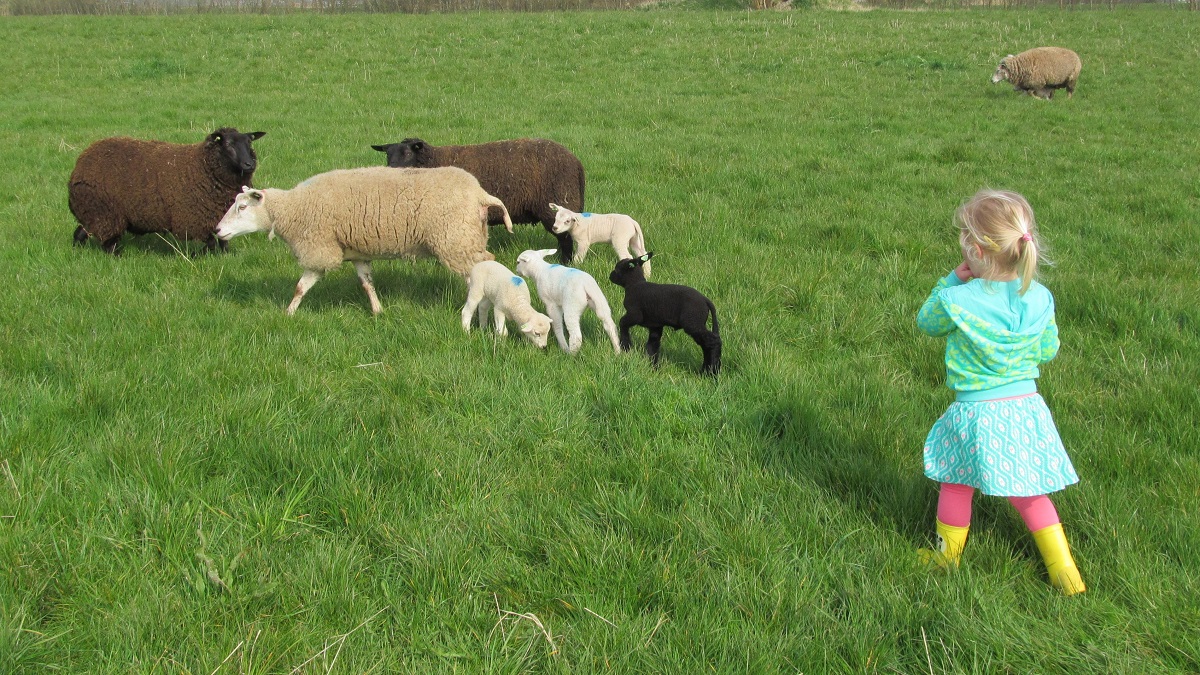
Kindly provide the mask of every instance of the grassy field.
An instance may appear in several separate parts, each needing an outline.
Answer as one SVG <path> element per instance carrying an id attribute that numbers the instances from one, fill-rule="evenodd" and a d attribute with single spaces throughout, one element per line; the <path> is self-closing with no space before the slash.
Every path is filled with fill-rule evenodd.
<path id="1" fill-rule="evenodd" d="M 27 18 L 0 20 L 0 406 L 0 672 L 337 673 L 619 672 L 624 673 L 1180 673 L 1200 671 L 1200 397 L 1199 204 L 1200 200 L 1200 14 L 1159 8 L 1112 11 L 784 13 L 635 12 L 515 15 L 279 17 Z M 283 316 L 300 271 L 284 244 L 260 236 L 235 239 L 228 255 L 185 257 L 197 247 L 155 237 L 128 240 L 121 258 L 73 247 L 65 183 L 77 155 L 93 140 L 117 134 L 193 143 L 221 125 L 263 131 L 256 185 L 286 187 L 323 170 L 383 163 L 368 146 L 418 135 L 437 145 L 543 135 L 570 146 L 588 168 L 588 210 L 631 213 L 645 226 L 657 281 L 694 285 L 716 301 L 726 347 L 719 382 L 697 376 L 701 353 L 684 334 L 667 334 L 659 371 L 639 353 L 614 355 L 590 314 L 578 357 L 458 327 L 466 284 L 431 260 L 375 265 L 384 313 L 373 319 L 350 266 L 318 283 L 294 317 Z M 1025 527 L 1003 499 L 977 498 L 971 541 L 958 574 L 930 574 L 913 554 L 930 541 L 937 490 L 921 473 L 921 441 L 953 395 L 943 386 L 942 343 L 917 333 L 913 316 L 935 281 L 959 261 L 951 212 L 980 186 L 1013 188 L 1030 197 L 1055 263 L 1042 277 L 1056 296 L 1063 348 L 1040 382 L 1083 482 L 1055 496 L 1089 592 L 1066 600 L 1052 591 Z M 1074 47 L 1085 63 L 1076 97 L 1039 102 L 988 81 L 1000 57 L 1041 43 Z M 490 247 L 502 263 L 554 241 L 539 227 L 521 225 L 514 236 L 494 229 Z M 613 253 L 599 246 L 584 262 L 620 313 L 621 292 L 606 281 Z"/>

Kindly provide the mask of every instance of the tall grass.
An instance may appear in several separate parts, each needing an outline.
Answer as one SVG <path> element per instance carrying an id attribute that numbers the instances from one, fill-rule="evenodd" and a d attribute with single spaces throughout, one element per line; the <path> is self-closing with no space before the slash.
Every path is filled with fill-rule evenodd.
<path id="1" fill-rule="evenodd" d="M 5 18 L 0 170 L 0 593 L 0 672 L 775 672 L 1182 673 L 1200 670 L 1200 538 L 1197 533 L 1200 313 L 1195 297 L 1199 198 L 1196 13 L 1151 9 L 1113 11 L 785 13 L 588 12 L 531 14 Z M 321 280 L 293 318 L 282 314 L 300 270 L 283 244 L 260 237 L 235 240 L 229 255 L 185 256 L 199 247 L 153 237 L 129 240 L 121 258 L 72 247 L 65 183 L 77 155 L 93 140 L 119 134 L 189 143 L 222 125 L 260 131 L 258 186 L 289 186 L 321 170 L 382 163 L 368 146 L 416 135 L 436 144 L 543 135 L 570 146 L 588 167 L 588 210 L 629 212 L 645 226 L 658 281 L 693 285 L 714 299 L 721 315 L 725 368 L 717 382 L 696 376 L 701 354 L 684 334 L 666 334 L 659 371 L 637 353 L 613 355 L 590 317 L 578 357 L 458 328 L 465 284 L 432 261 L 378 263 L 375 275 L 385 312 L 373 319 L 350 268 Z M 1022 523 L 1003 500 L 979 498 L 963 568 L 948 576 L 919 568 L 914 549 L 929 544 L 936 491 L 919 468 L 923 434 L 952 397 L 943 384 L 942 343 L 918 335 L 912 317 L 934 281 L 957 263 L 952 209 L 983 185 L 1016 189 L 1030 198 L 1056 263 L 1042 278 L 1055 294 L 1064 348 L 1040 381 L 1083 482 L 1054 497 L 1090 591 L 1070 600 L 1054 594 Z M 1076 97 L 1037 102 L 987 80 L 1002 55 L 1042 43 L 1074 47 L 1085 62 Z M 492 237 L 500 262 L 553 242 L 539 226 Z M 600 246 L 583 262 L 619 308 L 621 292 L 604 281 L 613 254 Z"/>

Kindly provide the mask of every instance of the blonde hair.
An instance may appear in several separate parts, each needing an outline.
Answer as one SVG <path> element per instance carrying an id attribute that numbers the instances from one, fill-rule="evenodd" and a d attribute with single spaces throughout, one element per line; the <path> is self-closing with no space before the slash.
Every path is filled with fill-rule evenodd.
<path id="1" fill-rule="evenodd" d="M 1033 211 L 1027 200 L 1016 192 L 985 189 L 977 193 L 957 210 L 954 221 L 960 229 L 960 243 L 965 253 L 971 257 L 972 264 L 980 267 L 987 276 L 1016 274 L 1022 281 L 1019 293 L 1024 295 L 1036 274 L 1041 246 L 1037 233 Z M 984 254 L 978 260 L 972 253 L 975 249 L 976 244 Z"/>

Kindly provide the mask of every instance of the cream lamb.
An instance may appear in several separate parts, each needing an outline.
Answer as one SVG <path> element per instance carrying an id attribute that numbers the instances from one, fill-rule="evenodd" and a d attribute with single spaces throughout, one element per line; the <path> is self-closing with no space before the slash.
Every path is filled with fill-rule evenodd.
<path id="1" fill-rule="evenodd" d="M 469 333 L 473 314 L 478 310 L 478 322 L 481 327 L 486 326 L 488 309 L 493 309 L 495 332 L 501 336 L 507 335 L 506 317 L 517 323 L 524 338 L 540 348 L 546 348 L 552 319 L 532 308 L 528 284 L 502 264 L 494 261 L 482 261 L 472 267 L 468 280 L 468 296 L 461 313 L 463 330 Z"/>
<path id="2" fill-rule="evenodd" d="M 612 245 L 619 260 L 637 257 L 647 253 L 642 229 L 639 223 L 630 216 L 622 214 L 611 214 L 579 213 L 551 202 L 550 209 L 555 212 L 555 219 L 552 230 L 555 235 L 569 233 L 575 245 L 575 261 L 583 261 L 592 243 L 604 242 Z M 650 276 L 650 264 L 643 265 L 646 278 Z"/>
<path id="3" fill-rule="evenodd" d="M 556 253 L 555 249 L 537 250 L 526 250 L 517 257 L 517 272 L 536 283 L 538 295 L 545 305 L 551 319 L 557 341 L 563 350 L 574 355 L 582 346 L 580 319 L 587 307 L 591 307 L 601 322 L 616 352 L 620 351 L 616 327 L 607 301 L 594 278 L 581 270 L 545 262 L 544 256 Z M 564 333 L 564 329 L 569 335 L 569 342 Z"/>
<path id="4" fill-rule="evenodd" d="M 311 177 L 290 190 L 245 188 L 219 223 L 216 234 L 222 240 L 255 231 L 269 231 L 285 239 L 304 271 L 286 313 L 293 314 L 307 291 L 327 272 L 349 261 L 354 264 L 375 315 L 382 311 L 371 276 L 371 260 L 432 255 L 448 268 L 466 278 L 475 263 L 495 258 L 487 249 L 487 207 L 505 208 L 500 200 L 486 193 L 472 175 L 459 168 L 409 169 L 371 168 L 331 171 Z M 504 210 L 505 224 L 511 233 L 511 221 Z"/>

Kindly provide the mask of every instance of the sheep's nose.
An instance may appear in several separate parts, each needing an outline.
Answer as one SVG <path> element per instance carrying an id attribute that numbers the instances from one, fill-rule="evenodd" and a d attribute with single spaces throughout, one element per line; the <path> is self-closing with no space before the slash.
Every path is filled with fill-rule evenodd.
<path id="1" fill-rule="evenodd" d="M 250 171 L 254 170 L 256 166 L 256 162 L 252 161 L 243 161 L 242 164 L 242 169 L 245 171 Z"/>

